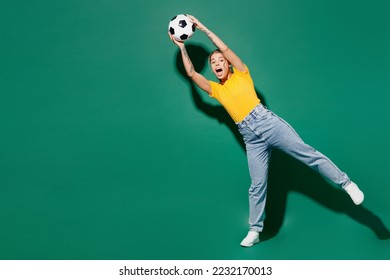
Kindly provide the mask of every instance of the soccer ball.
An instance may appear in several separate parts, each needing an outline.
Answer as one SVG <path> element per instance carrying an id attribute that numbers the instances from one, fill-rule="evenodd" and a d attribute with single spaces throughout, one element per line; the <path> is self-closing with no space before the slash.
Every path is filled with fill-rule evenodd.
<path id="1" fill-rule="evenodd" d="M 192 23 L 187 16 L 183 14 L 179 14 L 171 19 L 168 26 L 168 30 L 173 37 L 177 40 L 180 41 L 184 41 L 189 39 L 194 34 L 195 30 L 195 24 Z"/>

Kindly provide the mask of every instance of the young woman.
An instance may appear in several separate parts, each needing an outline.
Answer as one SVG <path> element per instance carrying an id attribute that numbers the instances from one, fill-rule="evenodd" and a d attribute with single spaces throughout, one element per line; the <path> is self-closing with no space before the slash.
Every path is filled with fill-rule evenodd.
<path id="1" fill-rule="evenodd" d="M 346 191 L 356 205 L 362 204 L 364 195 L 355 183 L 330 160 L 321 153 L 305 143 L 287 122 L 262 105 L 256 93 L 253 82 L 246 64 L 215 34 L 193 16 L 188 15 L 189 19 L 195 24 L 197 28 L 205 34 L 218 49 L 210 54 L 209 60 L 212 71 L 218 79 L 219 83 L 208 80 L 194 69 L 192 62 L 186 50 L 185 44 L 176 40 L 170 35 L 171 40 L 179 47 L 185 69 L 187 74 L 199 88 L 206 92 L 221 103 L 236 123 L 245 143 L 251 181 L 251 185 L 249 189 L 249 231 L 246 237 L 241 241 L 241 246 L 249 247 L 259 242 L 259 233 L 262 232 L 265 218 L 264 211 L 266 200 L 268 167 L 272 148 L 276 148 L 292 156 L 317 171 L 323 176 Z"/>

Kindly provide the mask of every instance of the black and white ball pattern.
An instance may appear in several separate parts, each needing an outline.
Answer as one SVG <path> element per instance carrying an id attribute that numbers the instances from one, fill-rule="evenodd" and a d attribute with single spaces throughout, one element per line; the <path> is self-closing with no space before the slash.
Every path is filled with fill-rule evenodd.
<path id="1" fill-rule="evenodd" d="M 185 14 L 179 14 L 171 19 L 168 26 L 168 30 L 173 37 L 177 40 L 180 41 L 184 41 L 189 39 L 194 34 L 195 30 L 195 24 L 193 24 Z"/>

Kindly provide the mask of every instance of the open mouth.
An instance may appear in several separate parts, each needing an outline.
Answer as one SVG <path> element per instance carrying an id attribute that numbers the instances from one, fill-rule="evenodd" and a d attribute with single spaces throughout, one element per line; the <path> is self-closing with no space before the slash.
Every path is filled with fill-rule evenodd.
<path id="1" fill-rule="evenodd" d="M 222 68 L 217 68 L 216 71 L 216 73 L 219 73 L 223 71 Z"/>

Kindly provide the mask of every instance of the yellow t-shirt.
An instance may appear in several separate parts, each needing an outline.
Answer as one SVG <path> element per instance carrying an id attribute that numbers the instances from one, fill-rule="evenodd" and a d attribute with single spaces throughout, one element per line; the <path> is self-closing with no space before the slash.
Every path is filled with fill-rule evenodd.
<path id="1" fill-rule="evenodd" d="M 241 72 L 234 68 L 233 69 L 233 74 L 223 85 L 212 81 L 210 81 L 211 88 L 211 92 L 210 96 L 214 98 L 220 102 L 235 122 L 240 122 L 261 102 L 257 96 L 254 86 L 253 81 L 247 68 L 245 72 Z"/>

